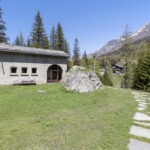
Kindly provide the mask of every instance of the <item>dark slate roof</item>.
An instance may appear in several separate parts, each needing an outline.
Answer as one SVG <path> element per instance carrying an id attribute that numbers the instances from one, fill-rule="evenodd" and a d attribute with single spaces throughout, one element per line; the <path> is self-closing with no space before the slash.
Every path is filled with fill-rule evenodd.
<path id="1" fill-rule="evenodd" d="M 39 55 L 53 56 L 64 57 L 68 57 L 68 55 L 64 52 L 59 50 L 55 50 L 43 49 L 30 47 L 18 46 L 11 45 L 2 43 L 0 45 L 0 52 L 5 52 L 20 53 L 26 54 Z"/>

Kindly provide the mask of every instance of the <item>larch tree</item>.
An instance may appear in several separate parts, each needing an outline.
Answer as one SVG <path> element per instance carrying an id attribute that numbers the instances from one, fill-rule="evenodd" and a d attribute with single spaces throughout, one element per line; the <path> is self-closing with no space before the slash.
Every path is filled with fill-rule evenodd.
<path id="1" fill-rule="evenodd" d="M 35 17 L 32 30 L 31 35 L 31 42 L 33 47 L 40 48 L 44 48 L 45 42 L 45 36 L 46 36 L 44 27 L 42 18 L 39 11 L 38 11 Z"/>
<path id="2" fill-rule="evenodd" d="M 123 47 L 122 48 L 125 53 L 125 60 L 124 71 L 124 75 L 122 83 L 123 81 L 123 87 L 126 88 L 131 88 L 133 79 L 132 69 L 131 64 L 130 57 L 131 49 L 130 44 L 131 46 L 131 39 L 132 41 L 131 37 L 131 33 L 129 29 L 129 26 L 127 25 L 126 24 L 124 33 L 122 37 L 122 39 L 121 37 L 123 43 Z"/>
<path id="3" fill-rule="evenodd" d="M 74 58 L 74 65 L 80 65 L 80 51 L 79 42 L 77 38 L 76 38 L 74 42 L 73 54 Z"/>
<path id="4" fill-rule="evenodd" d="M 50 49 L 55 50 L 57 49 L 57 38 L 56 33 L 54 25 L 51 30 L 50 37 Z"/>
<path id="5" fill-rule="evenodd" d="M 3 11 L 2 13 L 2 9 L 0 6 L 0 43 L 7 43 L 8 39 L 5 32 L 6 30 L 6 26 L 5 25 L 6 23 L 4 21 L 2 17 Z"/>

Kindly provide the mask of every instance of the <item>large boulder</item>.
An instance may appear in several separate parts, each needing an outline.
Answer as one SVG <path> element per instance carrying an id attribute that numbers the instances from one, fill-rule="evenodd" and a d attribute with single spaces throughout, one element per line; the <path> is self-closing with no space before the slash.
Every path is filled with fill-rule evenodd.
<path id="1" fill-rule="evenodd" d="M 103 88 L 103 85 L 97 76 L 93 71 L 85 71 L 87 70 L 83 67 L 74 66 L 73 69 L 70 70 L 63 78 L 61 82 L 62 84 L 67 90 L 75 92 L 90 92 Z"/>

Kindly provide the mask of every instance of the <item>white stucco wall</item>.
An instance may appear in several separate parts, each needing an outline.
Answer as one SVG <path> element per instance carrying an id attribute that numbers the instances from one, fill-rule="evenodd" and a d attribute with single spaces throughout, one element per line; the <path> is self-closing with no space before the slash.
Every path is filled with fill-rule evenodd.
<path id="1" fill-rule="evenodd" d="M 17 81 L 24 81 L 35 80 L 37 84 L 42 84 L 47 83 L 47 71 L 50 66 L 54 64 L 56 64 L 60 66 L 62 68 L 63 72 L 62 76 L 66 73 L 67 69 L 66 60 L 66 58 L 60 57 L 52 57 L 44 56 L 32 55 L 22 54 L 4 53 L 0 52 L 0 85 L 10 85 Z M 23 67 L 27 67 L 28 68 L 28 72 L 26 76 L 21 73 L 21 71 Z M 11 67 L 17 67 L 17 74 L 13 75 L 10 70 Z M 32 68 L 37 68 L 37 72 L 36 76 L 32 74 Z"/>

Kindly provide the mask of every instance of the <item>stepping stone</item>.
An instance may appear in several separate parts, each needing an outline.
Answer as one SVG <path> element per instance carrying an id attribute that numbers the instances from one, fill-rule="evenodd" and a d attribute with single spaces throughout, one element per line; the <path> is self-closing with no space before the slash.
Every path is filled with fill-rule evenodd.
<path id="1" fill-rule="evenodd" d="M 137 112 L 134 117 L 134 120 L 143 121 L 150 121 L 150 116 L 147 115 L 143 113 Z"/>
<path id="2" fill-rule="evenodd" d="M 38 90 L 37 93 L 42 94 L 46 93 L 46 91 Z"/>
<path id="3" fill-rule="evenodd" d="M 147 108 L 145 107 L 138 107 L 138 111 L 142 111 Z"/>
<path id="4" fill-rule="evenodd" d="M 150 150 L 150 144 L 148 143 L 137 140 L 131 138 L 130 140 L 130 144 L 128 144 L 128 149 L 131 150 Z"/>
<path id="5" fill-rule="evenodd" d="M 132 94 L 134 95 L 134 98 L 139 98 L 139 96 L 137 95 Z"/>
<path id="6" fill-rule="evenodd" d="M 147 108 L 146 107 L 146 105 L 144 104 L 140 104 L 139 102 L 138 106 L 143 107 Z"/>
<path id="7" fill-rule="evenodd" d="M 139 125 L 150 126 L 150 123 L 143 122 L 135 121 L 133 122 Z"/>
<path id="8" fill-rule="evenodd" d="M 138 103 L 140 104 L 147 105 L 147 103 L 143 101 L 141 102 Z"/>
<path id="9" fill-rule="evenodd" d="M 145 102 L 145 100 L 140 99 L 136 99 L 137 102 Z"/>
<path id="10" fill-rule="evenodd" d="M 141 127 L 133 125 L 134 126 L 131 126 L 129 133 L 129 134 L 140 137 L 144 137 L 150 139 L 150 129 L 148 129 Z"/>

